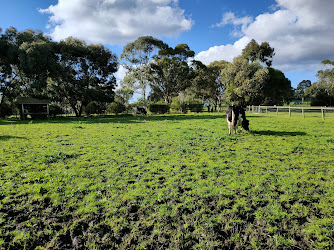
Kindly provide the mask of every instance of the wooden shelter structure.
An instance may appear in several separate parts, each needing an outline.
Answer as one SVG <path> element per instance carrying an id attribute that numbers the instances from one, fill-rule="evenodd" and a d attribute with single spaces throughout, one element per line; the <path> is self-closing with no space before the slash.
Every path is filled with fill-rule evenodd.
<path id="1" fill-rule="evenodd" d="M 44 119 L 48 117 L 49 113 L 49 105 L 52 101 L 47 99 L 42 100 L 29 97 L 18 97 L 17 102 L 19 106 L 20 114 L 21 119 L 26 119 L 28 115 L 30 115 L 32 119 Z"/>

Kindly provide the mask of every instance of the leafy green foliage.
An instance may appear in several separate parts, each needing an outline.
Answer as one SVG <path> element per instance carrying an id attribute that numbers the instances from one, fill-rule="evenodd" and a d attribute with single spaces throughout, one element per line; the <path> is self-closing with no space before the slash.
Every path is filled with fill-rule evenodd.
<path id="1" fill-rule="evenodd" d="M 168 104 L 161 104 L 157 103 L 153 103 L 149 105 L 149 110 L 154 114 L 163 114 L 168 113 L 170 109 L 170 105 Z"/>
<path id="2" fill-rule="evenodd" d="M 239 56 L 234 59 L 233 62 L 221 71 L 221 76 L 226 85 L 226 89 L 224 93 L 227 102 L 232 103 L 238 105 L 245 105 L 251 103 L 255 100 L 261 96 L 261 90 L 262 86 L 266 83 L 269 77 L 268 70 L 267 68 L 262 68 L 262 66 L 256 61 L 249 63 L 249 61 L 243 57 Z"/>
<path id="3" fill-rule="evenodd" d="M 201 103 L 190 103 L 187 105 L 191 112 L 194 112 L 199 113 L 203 111 L 203 104 Z"/>
<path id="4" fill-rule="evenodd" d="M 304 102 L 304 98 L 308 96 L 306 94 L 305 92 L 306 88 L 312 87 L 310 86 L 312 85 L 310 80 L 304 80 L 302 81 L 298 84 L 298 85 L 296 89 L 296 97 L 302 99 L 302 103 Z"/>
<path id="5" fill-rule="evenodd" d="M 192 71 L 187 62 L 178 60 L 179 59 L 173 58 L 164 57 L 151 64 L 152 81 L 151 81 L 150 85 L 152 89 L 152 95 L 159 99 L 161 98 L 165 100 L 165 102 L 170 104 L 172 102 L 172 98 L 178 95 L 182 91 L 183 91 L 190 86 L 190 80 L 192 76 Z"/>
<path id="6" fill-rule="evenodd" d="M 283 105 L 284 103 L 288 103 L 292 100 L 294 92 L 291 86 L 291 80 L 287 79 L 282 71 L 272 68 L 268 68 L 268 79 L 263 84 L 260 90 L 259 98 L 253 100 L 254 105 Z"/>
<path id="7" fill-rule="evenodd" d="M 311 104 L 313 106 L 319 105 L 320 106 L 332 106 L 334 103 L 334 62 L 333 62 L 329 60 L 325 60 L 321 63 L 328 69 L 318 71 L 317 76 L 319 78 L 318 82 L 314 83 L 309 87 L 305 89 L 305 93 L 306 95 L 310 95 L 312 97 Z"/>
<path id="8" fill-rule="evenodd" d="M 121 59 L 125 59 L 131 64 L 125 67 L 128 69 L 126 76 L 122 82 L 123 88 L 132 90 L 133 91 L 137 90 L 141 90 L 142 98 L 146 99 L 146 89 L 149 84 L 150 79 L 149 64 L 154 58 L 157 54 L 159 49 L 163 49 L 169 47 L 164 43 L 162 41 L 151 36 L 142 36 L 137 39 L 133 42 L 129 43 L 124 47 L 121 55 L 120 56 Z M 132 65 L 136 65 L 134 67 Z"/>
<path id="9" fill-rule="evenodd" d="M 87 114 L 85 115 L 98 114 L 102 114 L 104 113 L 106 109 L 106 105 L 103 103 L 95 101 L 91 101 L 85 106 L 84 111 Z"/>
<path id="10" fill-rule="evenodd" d="M 274 48 L 271 48 L 268 42 L 264 42 L 259 45 L 253 38 L 246 46 L 243 50 L 242 52 L 242 56 L 252 62 L 258 60 L 261 62 L 266 63 L 267 66 L 270 67 L 272 63 L 272 58 L 275 54 L 274 52 Z"/>
<path id="11" fill-rule="evenodd" d="M 108 102 L 112 102 L 114 98 L 114 89 L 116 84 L 116 80 L 113 74 L 117 71 L 118 63 L 116 55 L 103 46 L 101 45 L 87 45 L 82 41 L 71 37 L 57 44 L 60 56 L 60 60 L 59 65 L 60 69 L 60 73 L 59 77 L 48 81 L 49 94 L 61 101 L 69 104 L 77 116 L 81 116 L 84 107 L 91 101 Z"/>
<path id="12" fill-rule="evenodd" d="M 180 100 L 180 98 L 178 97 L 174 97 L 172 102 L 171 107 L 172 112 L 174 111 L 182 113 L 187 113 L 187 104 L 184 100 Z"/>
<path id="13" fill-rule="evenodd" d="M 52 116 L 56 116 L 62 114 L 64 114 L 65 113 L 61 106 L 59 104 L 53 103 L 49 105 L 49 114 Z"/>
<path id="14" fill-rule="evenodd" d="M 113 113 L 117 115 L 125 111 L 126 109 L 125 105 L 119 102 L 116 101 L 110 104 L 110 109 L 109 109 L 111 113 Z"/>
<path id="15" fill-rule="evenodd" d="M 225 117 L 207 113 L 187 115 L 168 115 L 139 117 L 125 116 L 102 118 L 75 118 L 33 122 L 4 120 L 0 121 L 0 242 L 2 249 L 69 248 L 108 249 L 137 248 L 203 249 L 224 248 L 286 249 L 291 248 L 314 249 L 333 249 L 334 203 L 334 160 L 333 151 L 334 117 L 330 113 L 323 122 L 320 115 L 305 117 L 281 115 L 277 116 L 248 114 L 251 132 L 229 136 Z"/>

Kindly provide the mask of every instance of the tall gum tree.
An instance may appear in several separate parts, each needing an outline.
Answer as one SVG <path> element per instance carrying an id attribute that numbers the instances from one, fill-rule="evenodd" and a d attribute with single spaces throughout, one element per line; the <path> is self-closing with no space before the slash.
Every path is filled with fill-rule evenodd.
<path id="1" fill-rule="evenodd" d="M 188 58 L 194 57 L 194 51 L 190 50 L 188 45 L 184 44 L 178 44 L 174 49 L 170 47 L 163 49 L 159 51 L 159 57 L 156 57 L 155 61 L 151 63 L 151 76 L 152 76 L 150 84 L 151 88 L 151 96 L 155 96 L 156 99 L 160 97 L 165 100 L 165 102 L 170 104 L 172 102 L 172 98 L 178 95 L 182 91 L 191 85 L 191 80 L 193 76 L 193 70 L 188 63 Z"/>
<path id="2" fill-rule="evenodd" d="M 261 89 L 263 85 L 264 85 L 268 78 L 268 69 L 261 66 L 259 62 L 255 61 L 251 63 L 247 59 L 242 56 L 239 56 L 234 59 L 232 63 L 222 70 L 221 71 L 221 76 L 226 85 L 224 96 L 229 103 L 239 105 L 245 105 L 249 104 L 261 94 Z"/>
<path id="3" fill-rule="evenodd" d="M 196 96 L 204 101 L 205 100 L 216 103 L 218 107 L 218 113 L 223 100 L 223 95 L 226 87 L 224 82 L 220 74 L 221 70 L 228 66 L 229 62 L 223 60 L 221 61 L 215 61 L 211 63 L 207 66 L 198 61 L 194 61 L 193 65 L 194 69 L 194 77 L 192 80 L 192 86 L 190 87 L 190 91 L 195 93 Z"/>
<path id="4" fill-rule="evenodd" d="M 246 46 L 243 50 L 242 52 L 242 56 L 246 58 L 250 61 L 253 62 L 257 60 L 258 60 L 263 63 L 264 63 L 269 67 L 270 67 L 272 63 L 272 59 L 275 54 L 274 52 L 274 48 L 271 48 L 268 42 L 264 42 L 259 45 L 253 38 Z"/>
<path id="5" fill-rule="evenodd" d="M 0 105 L 1 108 L 4 100 L 8 100 L 12 103 L 16 96 L 46 97 L 46 84 L 47 78 L 51 76 L 56 71 L 55 67 L 57 64 L 57 58 L 54 52 L 54 44 L 49 37 L 45 36 L 41 31 L 27 30 L 20 32 L 13 28 L 8 28 L 5 33 L 1 34 L 0 43 L 0 92 L 4 93 Z"/>
<path id="6" fill-rule="evenodd" d="M 318 80 L 318 81 L 314 83 L 309 87 L 305 89 L 305 94 L 312 96 L 311 105 L 316 106 L 333 106 L 334 104 L 334 61 L 331 61 L 327 59 L 322 61 L 322 63 L 325 69 L 321 70 L 319 70 L 317 74 Z"/>
<path id="7" fill-rule="evenodd" d="M 142 99 L 146 100 L 146 90 L 149 84 L 150 80 L 150 63 L 158 53 L 158 51 L 162 49 L 166 49 L 168 46 L 160 40 L 152 37 L 153 36 L 142 36 L 137 39 L 133 42 L 127 44 L 123 49 L 120 59 L 124 59 L 131 64 L 126 66 L 128 71 L 127 73 L 127 77 L 124 79 L 122 84 L 134 90 L 140 90 L 142 95 Z"/>
<path id="8" fill-rule="evenodd" d="M 118 61 L 116 55 L 102 45 L 86 45 L 86 43 L 80 40 L 71 37 L 58 43 L 58 53 L 60 69 L 58 78 L 52 79 L 49 80 L 48 89 L 55 99 L 69 104 L 77 116 L 81 116 L 84 107 L 91 101 L 108 102 L 112 102 L 114 97 L 114 90 L 116 83 L 114 75 L 118 68 Z"/>

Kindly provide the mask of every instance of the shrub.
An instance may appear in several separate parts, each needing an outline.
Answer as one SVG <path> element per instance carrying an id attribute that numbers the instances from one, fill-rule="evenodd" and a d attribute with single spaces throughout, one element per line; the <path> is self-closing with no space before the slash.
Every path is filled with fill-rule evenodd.
<path id="1" fill-rule="evenodd" d="M 185 102 L 181 102 L 178 97 L 174 97 L 172 102 L 171 107 L 172 110 L 177 111 L 183 113 L 187 113 L 187 104 Z"/>
<path id="2" fill-rule="evenodd" d="M 58 104 L 57 104 L 53 103 L 55 104 L 50 104 L 49 107 L 49 115 L 54 116 L 54 117 L 58 115 L 63 114 L 65 113 L 61 106 Z"/>
<path id="3" fill-rule="evenodd" d="M 149 109 L 152 113 L 157 114 L 164 114 L 169 112 L 170 110 L 170 105 L 168 104 L 160 104 L 154 103 L 149 105 Z"/>
<path id="4" fill-rule="evenodd" d="M 201 103 L 190 103 L 189 105 L 188 103 L 188 108 L 192 111 L 190 112 L 194 112 L 198 113 L 203 111 L 203 104 Z"/>
<path id="5" fill-rule="evenodd" d="M 85 106 L 84 111 L 86 114 L 88 116 L 92 114 L 100 114 L 104 113 L 105 109 L 105 104 L 97 102 L 98 101 L 92 101 L 90 102 Z"/>
<path id="6" fill-rule="evenodd" d="M 7 117 L 14 114 L 15 112 L 15 107 L 10 103 L 6 101 L 4 101 L 1 106 L 0 109 L 0 117 L 3 118 Z"/>
<path id="7" fill-rule="evenodd" d="M 329 106 L 330 100 L 329 102 L 328 98 L 324 97 L 325 98 L 313 98 L 310 103 L 310 106 Z"/>
<path id="8" fill-rule="evenodd" d="M 143 98 L 140 98 L 136 101 L 138 102 L 133 103 L 134 105 L 134 107 L 147 107 L 148 102 L 147 101 L 147 100 Z"/>
<path id="9" fill-rule="evenodd" d="M 119 102 L 114 102 L 110 104 L 109 110 L 110 112 L 116 114 L 114 115 L 118 115 L 120 113 L 124 112 L 126 109 L 125 105 Z"/>

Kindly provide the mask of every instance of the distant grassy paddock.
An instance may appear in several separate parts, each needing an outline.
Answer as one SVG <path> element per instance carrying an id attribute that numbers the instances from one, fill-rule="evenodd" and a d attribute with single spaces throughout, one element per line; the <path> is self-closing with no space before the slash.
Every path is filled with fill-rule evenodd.
<path id="1" fill-rule="evenodd" d="M 146 248 L 196 249 L 229 248 L 248 248 L 261 249 L 284 248 L 309 249 L 334 248 L 334 117 L 328 117 L 323 121 L 317 117 L 307 117 L 267 114 L 247 114 L 250 121 L 251 132 L 228 136 L 227 122 L 222 114 L 199 114 L 134 117 L 130 116 L 102 118 L 72 118 L 43 121 L 0 121 L 0 249 L 71 248 L 87 249 Z"/>

